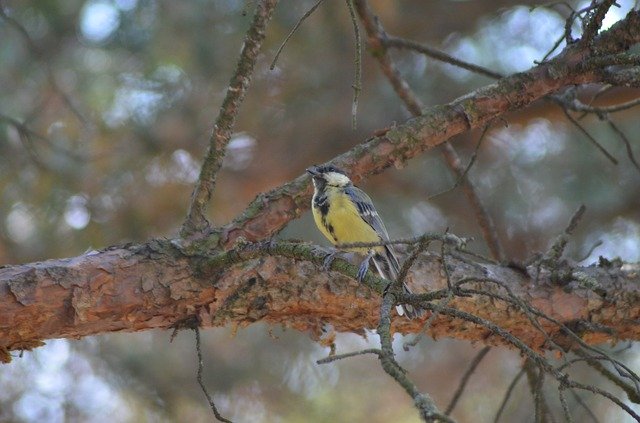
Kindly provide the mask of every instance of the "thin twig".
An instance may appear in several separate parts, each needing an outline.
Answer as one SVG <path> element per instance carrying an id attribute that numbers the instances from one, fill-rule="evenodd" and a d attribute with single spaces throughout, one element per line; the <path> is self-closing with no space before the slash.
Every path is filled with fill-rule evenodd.
<path id="1" fill-rule="evenodd" d="M 196 347 L 198 363 L 197 376 L 197 381 L 206 398 L 213 413 L 217 420 L 222 422 L 229 423 L 233 423 L 221 415 L 218 410 L 202 379 L 203 369 L 203 358 L 201 348 L 201 344 L 199 327 L 197 325 L 193 327 L 194 333 L 195 331 Z"/>
<path id="2" fill-rule="evenodd" d="M 613 122 L 608 118 L 607 121 L 612 130 L 618 135 L 625 145 L 627 153 L 627 156 L 636 169 L 640 172 L 640 165 L 637 161 L 634 155 L 631 145 L 630 141 L 624 132 Z"/>
<path id="3" fill-rule="evenodd" d="M 590 248 L 587 252 L 588 253 L 584 254 L 581 258 L 578 258 L 577 262 L 581 262 L 585 260 L 589 257 L 590 257 L 593 252 L 597 248 L 603 244 L 603 241 L 601 240 L 597 240 Z"/>
<path id="4" fill-rule="evenodd" d="M 601 374 L 601 375 L 624 391 L 627 395 L 630 401 L 640 405 L 640 382 L 636 376 L 636 378 L 614 365 L 617 369 L 620 376 L 631 380 L 634 384 L 634 386 L 629 385 L 623 381 L 612 372 L 605 367 L 600 361 L 601 360 L 609 361 L 607 357 L 595 357 L 587 355 L 584 351 L 576 350 L 575 353 L 584 359 L 589 366 Z"/>
<path id="5" fill-rule="evenodd" d="M 511 382 L 506 391 L 500 406 L 498 410 L 494 419 L 494 423 L 498 423 L 501 416 L 504 411 L 509 400 L 518 382 L 522 377 L 525 373 L 524 369 L 521 369 Z"/>
<path id="6" fill-rule="evenodd" d="M 473 374 L 478 366 L 487 354 L 492 348 L 486 345 L 484 348 L 480 350 L 470 363 L 468 368 L 461 379 L 459 384 L 450 402 L 445 411 L 445 415 L 450 415 L 453 411 L 457 404 L 470 378 Z"/>
<path id="7" fill-rule="evenodd" d="M 597 417 L 593 411 L 591 409 L 577 393 L 572 389 L 570 391 L 572 394 L 577 403 L 582 407 L 583 407 L 589 416 L 594 422 L 595 423 L 600 423 L 599 419 Z"/>
<path id="8" fill-rule="evenodd" d="M 354 248 L 367 248 L 390 245 L 418 245 L 423 242 L 440 241 L 446 243 L 451 243 L 456 248 L 465 245 L 468 239 L 464 238 L 460 238 L 449 232 L 443 234 L 435 233 L 427 233 L 420 236 L 390 240 L 381 240 L 377 242 L 366 242 L 348 243 L 336 244 L 335 248 L 342 250 L 346 250 Z"/>
<path id="9" fill-rule="evenodd" d="M 571 109 L 577 111 L 597 114 L 599 115 L 619 112 L 630 109 L 639 105 L 640 105 L 640 98 L 636 98 L 636 99 L 621 103 L 610 106 L 594 106 L 588 105 L 583 103 L 577 99 L 575 99 L 571 102 L 564 103 Z"/>
<path id="10" fill-rule="evenodd" d="M 589 132 L 563 107 L 562 109 L 564 113 L 567 118 L 582 134 L 586 136 L 589 141 L 610 161 L 615 165 L 618 165 L 618 160 L 609 153 Z"/>
<path id="11" fill-rule="evenodd" d="M 531 359 L 527 358 L 523 364 L 523 368 L 527 376 L 530 389 L 534 401 L 535 423 L 545 423 L 549 421 L 553 421 L 543 390 L 544 384 L 544 371 L 542 367 L 535 365 Z"/>
<path id="12" fill-rule="evenodd" d="M 359 96 L 362 88 L 361 83 L 362 65 L 361 61 L 362 51 L 362 44 L 360 32 L 353 5 L 353 0 L 345 0 L 348 8 L 354 31 L 355 39 L 355 57 L 354 61 L 355 65 L 355 72 L 353 88 L 354 92 L 352 104 L 352 129 L 357 129 L 357 112 Z"/>
<path id="13" fill-rule="evenodd" d="M 217 175 L 221 167 L 232 132 L 239 109 L 250 83 L 252 74 L 265 36 L 265 30 L 274 10 L 278 0 L 260 0 L 258 4 L 252 23 L 246 35 L 241 53 L 234 73 L 231 79 L 211 136 L 209 142 L 209 147 L 193 192 L 187 216 L 181 230 L 181 236 L 185 238 L 196 233 L 205 231 L 209 225 L 204 213 L 215 187 Z"/>
<path id="14" fill-rule="evenodd" d="M 289 40 L 294 34 L 304 21 L 319 7 L 324 0 L 318 0 L 296 23 L 292 29 L 289 33 L 285 38 L 278 49 L 270 66 L 270 70 L 273 70 L 279 57 L 285 46 Z"/>
<path id="15" fill-rule="evenodd" d="M 494 334 L 500 336 L 501 338 L 517 348 L 528 358 L 540 367 L 570 388 L 585 390 L 604 397 L 610 400 L 636 420 L 640 421 L 640 416 L 630 407 L 616 396 L 607 391 L 592 385 L 588 385 L 568 379 L 567 375 L 553 368 L 549 362 L 542 356 L 536 352 L 514 335 L 492 322 L 467 312 L 448 307 L 443 307 L 439 309 L 441 313 L 483 326 Z M 436 304 L 428 303 L 425 308 L 433 310 L 437 308 Z"/>
<path id="16" fill-rule="evenodd" d="M 383 370 L 393 378 L 410 396 L 414 400 L 414 404 L 418 409 L 420 413 L 420 417 L 426 422 L 430 422 L 443 421 L 448 423 L 452 423 L 455 421 L 439 411 L 432 398 L 426 394 L 421 393 L 412 381 L 407 376 L 406 372 L 395 359 L 392 343 L 390 314 L 395 301 L 395 296 L 391 290 L 384 295 L 380 309 L 380 320 L 377 329 L 381 344 L 381 351 L 379 358 Z"/>
<path id="17" fill-rule="evenodd" d="M 435 194 L 430 195 L 426 200 L 429 201 L 439 196 L 447 193 L 452 191 L 462 184 L 472 166 L 477 158 L 477 155 L 482 142 L 490 126 L 491 125 L 486 125 L 483 129 L 474 149 L 474 151 L 469 161 L 462 174 L 458 176 L 456 182 L 449 188 Z"/>
<path id="18" fill-rule="evenodd" d="M 439 307 L 446 307 L 449 303 L 454 297 L 454 290 L 446 289 L 447 294 L 446 297 L 442 298 L 438 301 L 437 306 L 431 313 L 431 314 L 420 330 L 420 333 L 416 336 L 410 341 L 403 344 L 403 348 L 406 352 L 412 347 L 414 347 L 421 341 L 424 336 L 429 330 L 431 326 L 439 314 Z"/>
<path id="19" fill-rule="evenodd" d="M 564 393 L 565 391 L 565 387 L 561 384 L 558 388 L 558 393 L 565 419 L 566 423 L 573 423 L 573 419 L 572 419 L 568 404 L 565 397 Z"/>
<path id="20" fill-rule="evenodd" d="M 382 353 L 381 350 L 376 348 L 377 349 L 367 349 L 348 353 L 333 355 L 317 360 L 315 364 L 325 364 L 344 359 L 361 355 L 372 354 L 378 355 L 378 356 Z"/>
<path id="21" fill-rule="evenodd" d="M 43 64 L 46 72 L 49 83 L 53 89 L 60 97 L 65 105 L 79 121 L 79 122 L 84 125 L 88 122 L 85 117 L 75 105 L 68 94 L 66 94 L 57 81 L 50 63 L 44 55 L 42 50 L 35 42 L 28 32 L 22 25 L 22 24 L 7 14 L 4 9 L 4 5 L 0 1 L 0 17 L 16 30 L 20 34 L 32 55 Z"/>
<path id="22" fill-rule="evenodd" d="M 416 42 L 412 40 L 405 39 L 393 36 L 388 36 L 382 39 L 383 45 L 388 48 L 392 48 L 412 50 L 437 60 L 469 71 L 495 79 L 501 79 L 504 75 L 484 67 L 460 60 L 442 51 Z"/>
<path id="23" fill-rule="evenodd" d="M 432 239 L 428 236 L 421 236 L 416 246 L 409 257 L 404 261 L 399 272 L 398 271 L 397 280 L 399 284 L 403 283 L 410 269 L 413 265 L 418 256 L 427 249 Z M 446 238 L 446 232 L 445 235 Z"/>

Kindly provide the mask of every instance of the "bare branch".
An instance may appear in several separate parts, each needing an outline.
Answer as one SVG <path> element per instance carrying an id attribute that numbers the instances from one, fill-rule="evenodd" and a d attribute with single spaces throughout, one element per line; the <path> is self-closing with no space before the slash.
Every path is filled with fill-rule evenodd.
<path id="1" fill-rule="evenodd" d="M 24 41 L 31 54 L 44 66 L 49 84 L 60 97 L 65 105 L 76 117 L 83 125 L 87 123 L 87 120 L 79 108 L 75 105 L 70 97 L 64 91 L 60 86 L 57 81 L 50 63 L 44 55 L 42 50 L 31 37 L 27 30 L 22 25 L 22 24 L 7 14 L 4 9 L 4 5 L 0 1 L 0 17 L 18 32 Z"/>
<path id="2" fill-rule="evenodd" d="M 619 161 L 609 153 L 583 126 L 563 107 L 563 111 L 568 120 L 591 142 L 591 144 L 595 146 L 612 164 L 617 165 Z"/>
<path id="3" fill-rule="evenodd" d="M 640 172 L 640 165 L 637 161 L 635 157 L 629 140 L 625 133 L 614 123 L 607 117 L 607 121 L 610 127 L 618 136 L 624 143 L 626 148 L 627 156 L 636 169 Z"/>
<path id="4" fill-rule="evenodd" d="M 426 394 L 420 393 L 415 385 L 408 377 L 405 370 L 397 363 L 393 350 L 391 332 L 391 320 L 390 316 L 391 310 L 395 303 L 395 296 L 392 290 L 384 295 L 380 309 L 380 320 L 377 329 L 381 344 L 381 353 L 379 357 L 382 368 L 390 376 L 407 392 L 414 401 L 414 405 L 418 408 L 422 420 L 426 422 L 432 422 L 441 421 L 451 423 L 455 421 L 439 411 L 432 398 Z"/>
<path id="5" fill-rule="evenodd" d="M 205 216 L 206 208 L 215 187 L 216 178 L 222 164 L 239 109 L 250 83 L 252 74 L 265 36 L 266 27 L 277 4 L 277 0 L 259 0 L 252 23 L 246 35 L 241 53 L 234 73 L 227 88 L 227 92 L 214 126 L 213 132 L 210 138 L 208 150 L 201 169 L 190 203 L 188 214 L 181 230 L 181 236 L 184 238 L 197 233 L 202 233 L 210 226 Z"/>
<path id="6" fill-rule="evenodd" d="M 286 44 L 305 20 L 319 7 L 324 0 L 318 0 L 296 23 L 292 29 L 289 33 L 285 38 L 278 49 L 270 66 L 270 70 L 274 69 L 277 61 Z"/>
<path id="7" fill-rule="evenodd" d="M 355 65 L 355 75 L 353 88 L 354 92 L 352 104 L 352 129 L 356 129 L 357 125 L 357 112 L 359 95 L 362 88 L 361 84 L 362 62 L 361 64 L 362 50 L 362 45 L 359 27 L 356 18 L 353 4 L 353 0 L 345 0 L 348 8 L 354 31 L 355 41 L 355 57 L 354 61 Z"/>
<path id="8" fill-rule="evenodd" d="M 497 79 L 504 77 L 504 75 L 484 67 L 463 61 L 432 47 L 421 44 L 414 41 L 393 36 L 387 36 L 381 39 L 382 44 L 387 48 L 393 48 L 411 50 L 445 63 L 467 70 L 471 72 L 486 76 L 490 78 Z"/>
<path id="9" fill-rule="evenodd" d="M 636 98 L 627 102 L 622 103 L 611 106 L 603 106 L 599 107 L 591 106 L 585 104 L 581 102 L 577 99 L 574 99 L 572 103 L 564 103 L 573 110 L 597 114 L 598 115 L 613 113 L 629 109 L 634 107 L 640 105 L 640 98 Z"/>
<path id="10" fill-rule="evenodd" d="M 523 364 L 523 368 L 527 377 L 531 394 L 534 400 L 535 422 L 538 423 L 546 423 L 554 420 L 550 412 L 548 404 L 545 397 L 543 389 L 544 385 L 544 368 L 535 365 L 531 359 L 527 358 Z"/>
<path id="11" fill-rule="evenodd" d="M 478 366 L 487 354 L 491 349 L 491 347 L 487 346 L 480 350 L 471 362 L 468 368 L 461 379 L 457 389 L 445 411 L 445 415 L 450 415 L 453 411 L 462 395 L 467 384 L 470 378 L 476 370 Z"/>
<path id="12" fill-rule="evenodd" d="M 494 423 L 498 423 L 502 414 L 503 413 L 516 385 L 525 373 L 524 369 L 521 369 L 512 380 L 506 391 L 503 399 L 494 419 Z"/>
<path id="13" fill-rule="evenodd" d="M 223 417 L 219 412 L 215 404 L 204 383 L 202 378 L 203 370 L 203 359 L 201 347 L 201 343 L 199 327 L 198 328 L 197 323 L 193 328 L 195 334 L 197 357 L 198 362 L 197 377 L 197 381 L 206 398 L 211 409 L 214 414 L 215 418 L 219 421 L 227 423 L 232 423 L 231 421 Z"/>
<path id="14" fill-rule="evenodd" d="M 361 355 L 372 354 L 378 355 L 378 357 L 382 353 L 380 349 L 366 349 L 349 353 L 333 355 L 320 359 L 315 362 L 318 364 L 325 364 L 344 359 Z"/>

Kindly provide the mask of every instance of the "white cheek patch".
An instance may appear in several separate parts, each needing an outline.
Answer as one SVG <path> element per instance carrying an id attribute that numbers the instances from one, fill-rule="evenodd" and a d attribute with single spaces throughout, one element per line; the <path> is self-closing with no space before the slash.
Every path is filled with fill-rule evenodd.
<path id="1" fill-rule="evenodd" d="M 348 185 L 351 181 L 350 180 L 346 175 L 336 172 L 329 172 L 325 174 L 325 178 L 327 182 L 328 185 L 337 186 L 344 186 Z"/>

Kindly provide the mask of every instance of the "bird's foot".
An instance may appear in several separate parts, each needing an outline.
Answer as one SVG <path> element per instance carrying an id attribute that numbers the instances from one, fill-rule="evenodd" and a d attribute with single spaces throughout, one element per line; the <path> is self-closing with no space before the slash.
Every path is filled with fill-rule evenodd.
<path id="1" fill-rule="evenodd" d="M 331 265 L 335 259 L 335 257 L 338 253 L 338 249 L 326 255 L 323 261 L 323 264 L 322 269 L 325 271 L 329 271 L 331 266 Z"/>
<path id="2" fill-rule="evenodd" d="M 360 265 L 358 270 L 357 277 L 358 282 L 362 282 L 369 268 L 369 258 L 366 258 Z"/>

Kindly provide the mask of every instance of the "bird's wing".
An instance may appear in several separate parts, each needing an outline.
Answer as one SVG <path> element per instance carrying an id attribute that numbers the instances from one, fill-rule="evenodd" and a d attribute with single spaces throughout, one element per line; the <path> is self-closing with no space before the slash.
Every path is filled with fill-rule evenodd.
<path id="1" fill-rule="evenodd" d="M 349 186 L 345 188 L 345 192 L 351 199 L 354 203 L 362 219 L 370 225 L 380 237 L 383 241 L 388 241 L 389 237 L 387 231 L 370 198 L 364 191 L 354 186 Z"/>
<path id="2" fill-rule="evenodd" d="M 355 204 L 360 215 L 376 232 L 384 241 L 389 241 L 389 237 L 387 231 L 370 198 L 365 192 L 354 186 L 345 187 L 345 192 Z M 392 280 L 396 280 L 400 270 L 400 264 L 391 245 L 385 245 L 384 250 L 374 255 L 373 260 L 375 265 L 382 277 Z M 411 319 L 422 316 L 425 311 L 421 308 L 417 308 L 410 304 L 397 305 L 403 312 L 398 314 L 404 314 Z M 403 289 L 405 293 L 412 293 L 409 288 L 403 281 Z"/>

